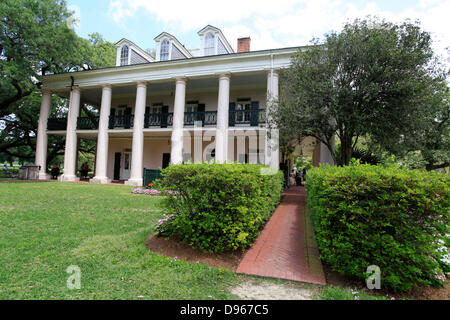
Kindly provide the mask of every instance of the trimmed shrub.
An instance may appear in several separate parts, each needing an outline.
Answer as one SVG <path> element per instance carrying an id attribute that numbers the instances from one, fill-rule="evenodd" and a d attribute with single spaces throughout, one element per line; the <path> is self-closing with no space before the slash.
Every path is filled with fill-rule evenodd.
<path id="1" fill-rule="evenodd" d="M 194 164 L 172 165 L 162 171 L 163 180 L 158 183 L 160 189 L 173 191 L 164 200 L 166 211 L 168 215 L 166 219 L 162 219 L 158 225 L 157 229 L 160 235 L 173 235 L 185 242 L 204 251 L 222 252 L 231 250 L 244 249 L 250 246 L 258 235 L 262 227 L 272 214 L 281 197 L 283 182 L 283 175 L 281 171 L 276 171 L 273 175 L 261 174 L 268 168 L 262 165 L 246 164 L 205 164 Z"/>
<path id="2" fill-rule="evenodd" d="M 448 232 L 450 201 L 450 180 L 449 176 L 423 171 L 402 169 L 398 167 L 386 167 L 360 164 L 354 162 L 348 167 L 326 166 L 312 169 L 308 172 L 307 189 L 308 204 L 311 210 L 311 214 L 322 261 L 339 273 L 364 279 L 368 277 L 366 270 L 369 265 L 378 265 L 381 270 L 381 286 L 397 291 L 404 291 L 424 285 L 442 286 L 445 280 L 444 272 L 448 267 L 442 257 L 442 244 Z"/>

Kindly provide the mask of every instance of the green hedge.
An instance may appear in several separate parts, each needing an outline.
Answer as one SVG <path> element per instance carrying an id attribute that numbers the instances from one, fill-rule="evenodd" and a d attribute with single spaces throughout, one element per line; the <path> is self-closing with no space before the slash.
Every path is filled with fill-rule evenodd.
<path id="1" fill-rule="evenodd" d="M 427 285 L 441 286 L 445 280 L 444 272 L 448 272 L 448 265 L 441 260 L 445 250 L 439 250 L 448 231 L 450 202 L 450 181 L 449 176 L 418 170 L 409 171 L 398 167 L 385 167 L 354 163 L 346 167 L 327 166 L 313 169 L 308 172 L 307 186 L 307 196 L 322 261 L 330 265 L 332 269 L 343 274 L 358 277 L 363 279 L 367 277 L 366 270 L 369 265 L 378 265 L 381 269 L 381 286 L 396 291 L 405 291 L 415 287 Z"/>
<path id="2" fill-rule="evenodd" d="M 261 165 L 243 164 L 194 164 L 172 165 L 162 171 L 163 179 L 157 186 L 166 191 L 165 206 L 169 215 L 158 224 L 157 229 L 160 235 L 174 235 L 193 246 L 206 251 L 218 252 L 248 248 L 258 235 L 262 226 L 270 217 L 281 198 L 283 182 L 283 175 L 281 171 L 277 171 L 272 174 L 266 174 L 267 167 Z"/>

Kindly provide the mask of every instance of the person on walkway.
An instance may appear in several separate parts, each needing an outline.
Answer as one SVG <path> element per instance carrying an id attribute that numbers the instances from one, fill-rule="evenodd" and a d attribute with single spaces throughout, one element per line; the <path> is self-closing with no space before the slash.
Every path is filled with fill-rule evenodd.
<path id="1" fill-rule="evenodd" d="M 289 178 L 290 180 L 290 184 L 292 187 L 295 183 L 296 185 L 295 176 L 296 178 L 295 170 L 292 170 Z"/>
<path id="2" fill-rule="evenodd" d="M 9 170 L 6 163 L 4 164 L 2 169 L 5 174 L 9 172 Z"/>
<path id="3" fill-rule="evenodd" d="M 84 163 L 81 168 L 80 173 L 81 174 L 81 178 L 87 178 L 88 173 L 89 169 L 89 168 L 87 163 Z"/>
<path id="4" fill-rule="evenodd" d="M 302 184 L 302 177 L 300 172 L 298 170 L 295 177 L 296 183 L 297 186 L 301 186 Z"/>
<path id="5" fill-rule="evenodd" d="M 58 176 L 60 172 L 60 169 L 57 164 L 54 164 L 51 170 L 51 173 L 52 179 L 57 179 Z"/>
<path id="6" fill-rule="evenodd" d="M 303 168 L 302 174 L 302 178 L 304 183 L 306 182 L 306 168 Z"/>

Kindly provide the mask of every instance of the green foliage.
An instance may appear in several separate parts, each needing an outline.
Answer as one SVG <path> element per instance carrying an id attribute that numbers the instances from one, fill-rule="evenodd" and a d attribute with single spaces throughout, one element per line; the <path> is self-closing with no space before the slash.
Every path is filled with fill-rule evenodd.
<path id="1" fill-rule="evenodd" d="M 258 235 L 262 227 L 272 214 L 281 197 L 283 181 L 283 175 L 280 170 L 273 174 L 263 174 L 270 169 L 262 165 L 246 164 L 195 164 L 173 165 L 163 170 L 163 179 L 159 186 L 164 190 L 171 190 L 165 201 L 166 210 L 169 214 L 174 215 L 174 219 L 167 219 L 158 230 L 161 235 L 173 235 L 190 244 L 203 250 L 218 252 L 241 249 L 242 250 L 250 246 Z"/>
<path id="2" fill-rule="evenodd" d="M 54 0 L 43 0 L 39 1 L 27 0 L 2 0 L 0 4 L 0 54 L 0 74 L 8 76 L 0 78 L 0 116 L 4 114 L 11 103 L 15 102 L 28 95 L 34 90 L 42 74 L 62 71 L 66 69 L 68 61 L 77 52 L 78 38 L 75 33 L 69 28 L 68 19 L 71 15 L 66 9 L 64 1 Z"/>
<path id="3" fill-rule="evenodd" d="M 308 173 L 307 188 L 307 196 L 317 240 L 322 259 L 336 271 L 348 275 L 364 279 L 368 265 L 378 265 L 381 269 L 381 285 L 394 290 L 405 291 L 415 287 L 426 285 L 440 286 L 444 282 L 437 277 L 442 277 L 445 263 L 439 260 L 442 255 L 439 250 L 448 231 L 450 206 L 450 178 L 446 175 L 440 175 L 433 172 L 414 170 L 410 171 L 396 167 L 388 167 L 364 165 L 355 162 L 346 167 L 326 166 L 311 169 Z"/>
<path id="4" fill-rule="evenodd" d="M 312 156 L 301 156 L 295 159 L 295 165 L 298 171 L 302 171 L 302 169 L 304 169 L 308 170 L 313 167 L 312 162 Z"/>
<path id="5" fill-rule="evenodd" d="M 398 24 L 376 20 L 356 20 L 352 23 L 346 24 L 341 32 L 326 34 L 324 42 L 314 41 L 313 46 L 303 48 L 293 57 L 291 65 L 281 76 L 281 89 L 279 108 L 274 111 L 273 117 L 280 128 L 300 136 L 312 136 L 323 142 L 329 148 L 336 163 L 348 164 L 360 137 L 370 136 L 376 143 L 394 151 L 402 140 L 418 135 L 431 125 L 433 117 L 437 117 L 437 110 L 429 106 L 438 104 L 447 85 L 445 81 L 445 72 L 434 56 L 430 34 L 420 29 L 419 23 L 406 22 Z M 340 139 L 340 153 L 336 154 L 332 144 L 335 135 Z"/>
<path id="6" fill-rule="evenodd" d="M 67 9 L 65 1 L 55 0 L 1 0 L 0 5 L 0 72 L 1 76 L 0 81 L 0 153 L 16 157 L 26 161 L 34 161 L 35 140 L 41 100 L 40 88 L 42 76 L 46 74 L 113 66 L 115 62 L 115 48 L 113 44 L 104 40 L 98 33 L 91 34 L 89 39 L 79 38 L 71 28 L 72 19 L 71 14 Z M 48 164 L 63 153 L 64 139 L 54 136 L 49 136 L 48 149 Z M 53 94 L 51 116 L 64 116 L 67 112 L 67 101 Z M 81 147 L 91 153 L 94 149 L 89 143 L 83 142 Z M 82 104 L 83 111 L 88 109 Z"/>

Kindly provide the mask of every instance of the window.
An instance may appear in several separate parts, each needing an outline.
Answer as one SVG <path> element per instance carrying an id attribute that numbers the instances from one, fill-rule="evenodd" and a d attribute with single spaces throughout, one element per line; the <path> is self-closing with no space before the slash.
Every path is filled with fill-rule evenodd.
<path id="1" fill-rule="evenodd" d="M 215 37 L 213 33 L 208 33 L 205 38 L 205 56 L 210 55 L 214 55 L 215 53 Z"/>
<path id="2" fill-rule="evenodd" d="M 197 112 L 198 110 L 198 101 L 188 101 L 185 108 L 185 112 Z"/>
<path id="3" fill-rule="evenodd" d="M 169 48 L 170 44 L 168 40 L 166 39 L 164 40 L 163 40 L 161 44 L 160 57 L 160 61 L 165 61 L 169 60 Z"/>
<path id="4" fill-rule="evenodd" d="M 235 122 L 237 123 L 242 122 L 249 122 L 250 120 L 251 100 L 250 98 L 246 98 L 244 99 L 238 99 L 236 106 L 235 118 Z"/>
<path id="5" fill-rule="evenodd" d="M 121 66 L 128 65 L 129 49 L 130 48 L 126 45 L 124 45 L 121 49 L 121 53 L 120 64 Z"/>
<path id="6" fill-rule="evenodd" d="M 158 113 L 162 113 L 162 103 L 154 103 L 151 108 L 151 113 L 155 114 Z"/>
<path id="7" fill-rule="evenodd" d="M 125 153 L 124 164 L 124 168 L 125 170 L 129 170 L 130 166 L 130 155 L 129 153 Z"/>

